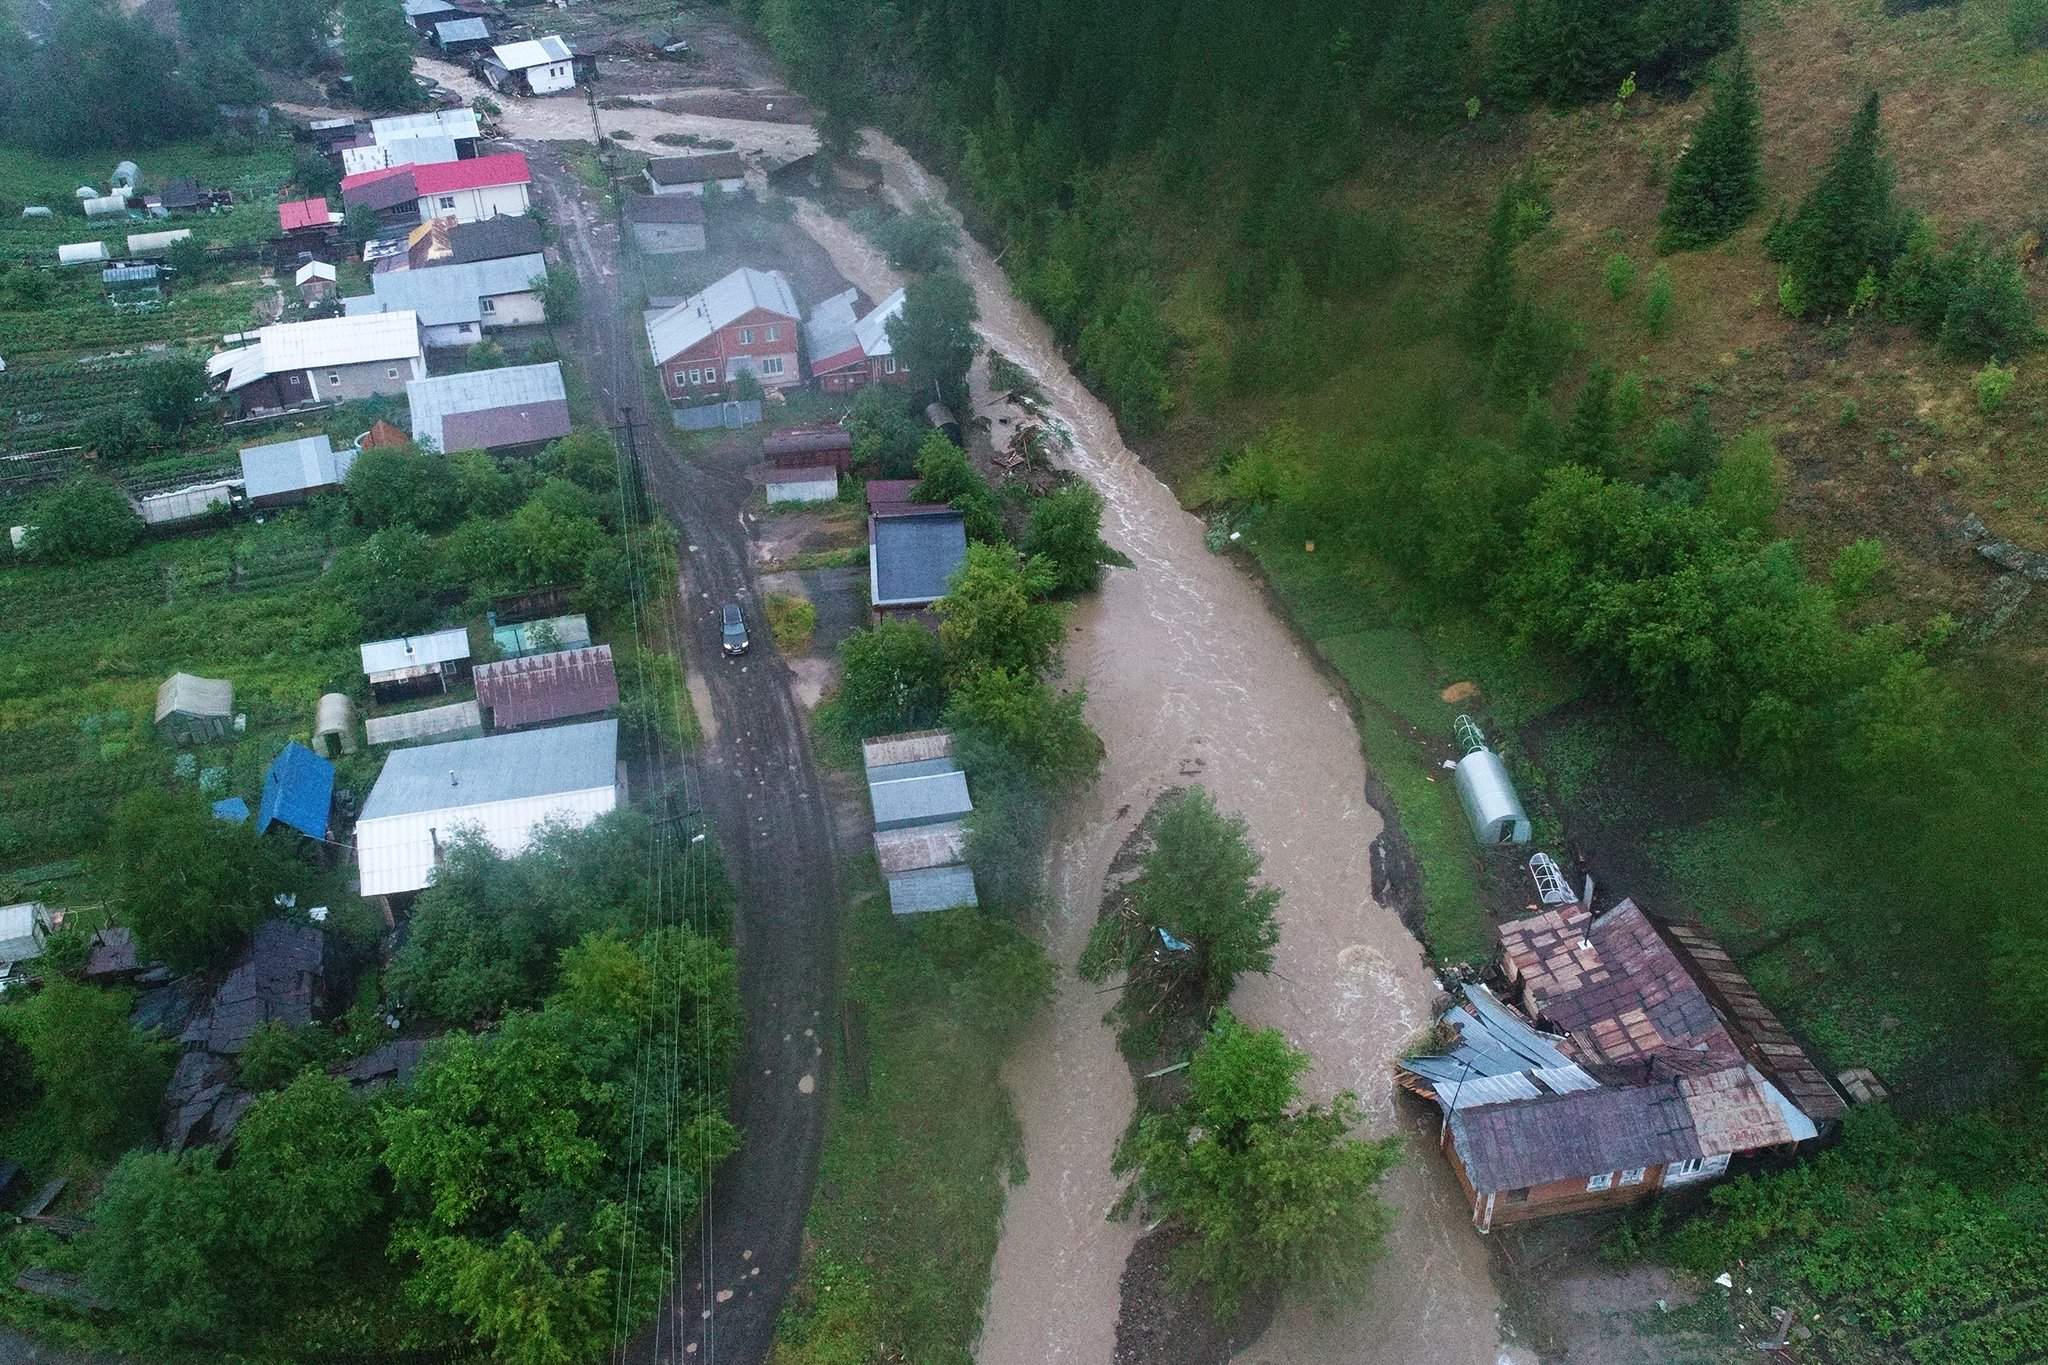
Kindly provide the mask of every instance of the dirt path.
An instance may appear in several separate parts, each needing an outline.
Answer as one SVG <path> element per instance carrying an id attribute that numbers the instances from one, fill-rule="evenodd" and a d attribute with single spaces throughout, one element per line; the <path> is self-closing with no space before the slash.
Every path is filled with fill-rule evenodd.
<path id="1" fill-rule="evenodd" d="M 986 252 L 970 241 L 961 252 L 990 343 L 1033 372 L 1076 439 L 1070 460 L 1108 499 L 1108 538 L 1136 562 L 1075 614 L 1067 652 L 1070 677 L 1088 688 L 1088 714 L 1109 748 L 1104 780 L 1072 813 L 1056 858 L 1057 910 L 1043 932 L 1057 961 L 1070 968 L 1092 921 L 1109 859 L 1160 789 L 1196 780 L 1248 819 L 1269 880 L 1287 893 L 1274 973 L 1241 984 L 1234 1003 L 1249 1020 L 1280 1027 L 1317 1061 L 1309 1085 L 1320 1094 L 1354 1088 L 1380 1131 L 1396 1125 L 1387 1061 L 1423 1023 L 1433 986 L 1413 937 L 1370 896 L 1369 844 L 1381 823 L 1364 798 L 1366 767 L 1345 708 L 1242 573 L 1204 548 L 1201 526 L 1120 442 L 1110 415 L 1073 377 L 1042 324 L 1018 302 Z M 1011 1191 L 979 1357 L 984 1365 L 1103 1365 L 1113 1350 L 1118 1275 L 1137 1231 L 1102 1217 L 1115 1193 L 1107 1158 L 1132 1106 L 1128 1076 L 1101 1021 L 1102 998 L 1067 972 L 1054 1008 L 1018 1052 L 1009 1074 L 1023 1121 L 1030 1181 Z M 1500 1358 L 1496 1297 L 1483 1244 L 1469 1229 L 1452 1182 L 1421 1123 L 1414 1157 L 1389 1180 L 1386 1193 L 1401 1213 L 1369 1301 L 1326 1319 L 1290 1309 L 1244 1358 L 1281 1365 L 1430 1361 L 1482 1365 Z M 828 246 L 843 273 L 872 293 L 894 285 L 871 247 L 808 206 L 799 220 Z M 944 198 L 943 189 L 893 143 L 869 133 L 866 152 L 885 166 L 892 199 Z"/>
<path id="2" fill-rule="evenodd" d="M 780 1305 L 799 1268 L 803 1225 L 821 1148 L 836 951 L 836 859 L 831 821 L 784 664 L 766 630 L 756 630 L 753 652 L 740 662 L 720 658 L 716 611 L 724 601 L 755 602 L 752 544 L 740 512 L 751 490 L 739 472 L 681 460 L 668 443 L 666 413 L 645 411 L 638 320 L 620 294 L 618 229 L 559 158 L 538 142 L 531 144 L 541 195 L 583 289 L 582 320 L 563 349 L 586 373 L 607 420 L 618 422 L 627 406 L 639 407 L 641 456 L 650 492 L 680 530 L 684 584 L 678 609 L 710 706 L 694 792 L 712 821 L 738 894 L 735 936 L 746 1025 L 732 1102 L 744 1145 L 717 1174 L 696 1233 L 683 1229 L 685 1265 L 657 1323 L 630 1344 L 623 1358 L 637 1363 L 723 1360 L 751 1365 L 767 1357 Z"/>

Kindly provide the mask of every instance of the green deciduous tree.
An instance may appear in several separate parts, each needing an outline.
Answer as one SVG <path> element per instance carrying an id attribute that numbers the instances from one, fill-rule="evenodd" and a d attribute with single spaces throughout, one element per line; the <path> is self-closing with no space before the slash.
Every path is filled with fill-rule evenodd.
<path id="1" fill-rule="evenodd" d="M 356 522 L 373 530 L 404 526 L 425 531 L 441 530 L 452 524 L 463 511 L 456 483 L 447 477 L 447 468 L 441 461 L 407 449 L 384 447 L 363 451 L 349 471 L 345 486 Z"/>
<path id="2" fill-rule="evenodd" d="M 1128 1019 L 1152 1013 L 1155 1000 L 1182 996 L 1207 1006 L 1224 1002 L 1240 973 L 1269 971 L 1279 930 L 1274 918 L 1281 896 L 1277 889 L 1257 884 L 1262 859 L 1250 846 L 1245 819 L 1221 814 L 1204 788 L 1193 787 L 1162 799 L 1150 818 L 1149 846 L 1140 875 L 1128 885 L 1126 909 L 1097 923 L 1081 963 L 1083 974 L 1099 981 L 1119 972 L 1131 977 L 1118 1009 Z M 1161 931 L 1185 947 L 1169 945 Z"/>
<path id="3" fill-rule="evenodd" d="M 867 231 L 895 268 L 923 274 L 945 269 L 951 264 L 952 252 L 959 239 L 958 230 L 935 203 L 924 201 L 907 213 L 881 217 Z"/>
<path id="4" fill-rule="evenodd" d="M 1707 484 L 1705 504 L 1732 532 L 1767 536 L 1779 503 L 1780 478 L 1774 445 L 1767 431 L 1748 431 L 1723 452 Z"/>
<path id="5" fill-rule="evenodd" d="M 887 618 L 873 627 L 852 633 L 840 646 L 841 678 L 837 701 L 850 727 L 859 738 L 923 728 L 933 723 L 946 703 L 945 652 L 935 634 L 913 623 Z"/>
<path id="6" fill-rule="evenodd" d="M 202 799 L 192 795 L 146 788 L 125 798 L 115 810 L 105 847 L 106 871 L 121 918 L 133 929 L 145 953 L 181 971 L 216 965 L 231 957 L 271 910 L 274 895 L 295 889 L 302 870 L 276 842 L 262 842 L 251 823 L 233 824 L 215 819 Z"/>
<path id="7" fill-rule="evenodd" d="M 104 1158 L 153 1132 L 163 1084 L 169 1075 L 168 1048 L 130 1027 L 131 995 L 125 991 L 107 991 L 60 979 L 48 980 L 30 1000 L 0 1011 L 0 1026 L 27 1054 L 39 1094 L 38 1105 L 52 1117 L 56 1134 L 67 1149 L 88 1157 Z"/>
<path id="8" fill-rule="evenodd" d="M 207 378 L 204 362 L 191 353 L 175 352 L 149 365 L 137 389 L 141 404 L 147 416 L 166 432 L 180 432 L 198 417 L 200 400 L 205 396 Z"/>
<path id="9" fill-rule="evenodd" d="M 34 502 L 28 521 L 30 529 L 23 546 L 29 556 L 48 563 L 69 563 L 120 555 L 137 543 L 143 526 L 125 494 L 110 480 L 90 475 L 79 475 Z"/>
<path id="10" fill-rule="evenodd" d="M 931 427 L 914 412 L 902 392 L 889 386 L 871 385 L 859 392 L 849 409 L 844 424 L 854 437 L 853 459 L 856 464 L 875 471 L 880 478 L 902 478 L 914 475 L 916 457 Z"/>
<path id="11" fill-rule="evenodd" d="M 1883 143 L 1879 98 L 1874 92 L 1865 100 L 1823 176 L 1791 217 L 1775 226 L 1765 241 L 1771 256 L 1779 261 L 1807 309 L 1833 314 L 1847 308 L 1856 300 L 1858 283 L 1873 272 L 1882 278 L 1903 245 L 1904 224 L 1892 198 L 1893 171 Z"/>
<path id="12" fill-rule="evenodd" d="M 1375 1186 L 1400 1157 L 1400 1136 L 1370 1142 L 1351 1136 L 1362 1117 L 1355 1095 L 1343 1091 L 1328 1106 L 1302 1103 L 1299 1079 L 1310 1063 L 1277 1029 L 1250 1030 L 1223 1009 L 1189 1067 L 1190 1098 L 1180 1109 L 1144 1116 L 1116 1153 L 1115 1170 L 1135 1181 L 1125 1206 L 1138 1197 L 1191 1233 L 1170 1261 L 1170 1281 L 1179 1291 L 1204 1290 L 1216 1315 L 1230 1321 L 1252 1296 L 1270 1288 L 1300 1289 L 1333 1300 L 1357 1294 L 1380 1251 L 1394 1215 L 1375 1197 Z"/>
<path id="13" fill-rule="evenodd" d="M 1026 777 L 1043 791 L 1067 792 L 1091 784 L 1099 770 L 1104 747 L 1084 719 L 1085 696 L 1080 691 L 1060 693 L 1033 675 L 991 666 L 971 674 L 956 685 L 943 716 L 944 725 L 955 732 L 963 766 L 971 773 L 1001 771 Z"/>
<path id="14" fill-rule="evenodd" d="M 1086 481 L 1075 480 L 1042 497 L 1033 504 L 1022 547 L 1025 554 L 1043 559 L 1052 568 L 1054 592 L 1072 594 L 1093 591 L 1099 584 L 1103 567 L 1131 567 L 1130 559 L 1106 543 L 1100 533 L 1103 499 Z"/>
<path id="15" fill-rule="evenodd" d="M 934 609 L 941 619 L 939 637 L 945 652 L 948 681 L 956 684 L 987 668 L 1004 668 L 1035 677 L 1050 669 L 1056 659 L 1063 627 L 1059 610 L 1042 600 L 1052 585 L 1051 570 L 1041 561 L 1025 559 L 1009 548 L 970 544 L 967 558 Z"/>
<path id="16" fill-rule="evenodd" d="M 1760 142 L 1761 116 L 1757 85 L 1744 48 L 1738 47 L 1727 69 L 1714 84 L 1712 101 L 1685 153 L 1673 169 L 1657 242 L 1659 251 L 1691 250 L 1711 245 L 1727 238 L 1754 213 L 1762 198 Z"/>
<path id="17" fill-rule="evenodd" d="M 1124 292 L 1122 304 L 1112 313 L 1101 313 L 1082 330 L 1078 348 L 1082 368 L 1105 392 L 1124 430 L 1136 436 L 1158 430 L 1172 409 L 1173 397 L 1167 371 L 1173 341 L 1149 281 L 1141 280 Z"/>
<path id="18" fill-rule="evenodd" d="M 919 448 L 916 465 L 919 482 L 912 495 L 917 502 L 949 505 L 962 513 L 964 528 L 970 540 L 998 546 L 1005 541 L 1001 509 L 985 480 L 973 468 L 964 452 L 942 433 L 930 432 Z"/>
<path id="19" fill-rule="evenodd" d="M 239 1280 L 227 1273 L 234 1255 L 238 1218 L 227 1173 L 218 1167 L 215 1152 L 199 1149 L 180 1153 L 132 1152 L 113 1168 L 94 1206 L 94 1228 L 86 1243 L 88 1281 L 96 1291 L 130 1316 L 144 1334 L 161 1342 L 221 1344 L 236 1333 Z"/>
<path id="20" fill-rule="evenodd" d="M 39 46 L 30 46 L 10 113 L 14 134 L 40 151 L 62 153 L 152 146 L 196 131 L 208 115 L 181 73 L 176 47 L 143 16 L 129 14 L 111 0 L 65 0 L 57 5 Z"/>
<path id="21" fill-rule="evenodd" d="M 355 98 L 371 108 L 393 109 L 413 107 L 421 97 L 412 77 L 412 37 L 400 8 L 374 0 L 342 0 L 342 55 L 352 81 Z"/>
<path id="22" fill-rule="evenodd" d="M 980 318 L 970 284 L 956 272 L 943 271 L 914 281 L 907 288 L 903 312 L 889 319 L 886 328 L 893 351 L 920 382 L 935 385 L 938 398 L 958 412 L 966 410 L 966 374 L 981 345 L 973 324 Z"/>

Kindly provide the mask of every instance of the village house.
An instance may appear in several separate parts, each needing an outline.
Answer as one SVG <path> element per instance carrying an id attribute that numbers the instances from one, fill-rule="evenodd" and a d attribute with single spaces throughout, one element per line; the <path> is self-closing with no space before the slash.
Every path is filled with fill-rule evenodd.
<path id="1" fill-rule="evenodd" d="M 381 227 L 403 228 L 419 221 L 418 205 L 419 195 L 410 166 L 380 168 L 344 176 L 340 184 L 345 213 L 365 210 L 372 214 Z"/>
<path id="2" fill-rule="evenodd" d="M 484 723 L 491 732 L 511 731 L 608 712 L 618 705 L 619 693 L 611 646 L 597 645 L 546 652 L 479 665 L 473 675 Z"/>
<path id="3" fill-rule="evenodd" d="M 480 17 L 465 17 L 460 19 L 444 20 L 434 23 L 431 39 L 432 45 L 444 59 L 455 60 L 491 46 L 492 34 L 488 21 Z"/>
<path id="4" fill-rule="evenodd" d="M 804 334 L 810 376 L 825 393 L 851 393 L 871 383 L 906 384 L 909 380 L 908 369 L 899 364 L 887 331 L 889 320 L 901 316 L 906 292 L 900 288 L 870 309 L 858 290 L 850 289 L 821 302 L 805 321 Z"/>
<path id="5" fill-rule="evenodd" d="M 876 622 L 889 615 L 918 616 L 945 595 L 950 579 L 966 560 L 967 544 L 962 514 L 948 506 L 911 501 L 917 480 L 872 480 L 867 483 L 868 525 L 871 611 Z"/>
<path id="6" fill-rule="evenodd" d="M 678 254 L 704 250 L 706 246 L 705 212 L 701 199 L 686 195 L 635 194 L 627 196 L 623 211 L 637 247 L 647 254 Z"/>
<path id="7" fill-rule="evenodd" d="M 645 168 L 644 175 L 651 193 L 657 196 L 704 196 L 707 186 L 715 185 L 724 193 L 735 194 L 745 189 L 745 166 L 737 153 L 727 151 L 652 158 Z"/>
<path id="8" fill-rule="evenodd" d="M 363 807 L 355 832 L 361 894 L 366 897 L 409 895 L 430 885 L 453 840 L 465 831 L 474 832 L 506 857 L 524 852 L 543 825 L 585 826 L 620 805 L 623 777 L 617 756 L 618 720 L 608 719 L 574 725 L 528 730 L 398 750 L 387 761 Z"/>
<path id="9" fill-rule="evenodd" d="M 470 263 L 446 263 L 430 269 L 381 272 L 372 276 L 372 293 L 343 299 L 343 307 L 349 317 L 404 311 L 417 313 L 426 344 L 431 348 L 467 347 L 476 344 L 487 332 L 522 326 L 537 326 L 546 321 L 540 287 L 549 274 L 543 255 L 535 254 Z"/>
<path id="10" fill-rule="evenodd" d="M 481 62 L 483 78 L 496 92 L 538 96 L 574 89 L 578 81 L 577 59 L 567 42 L 558 35 L 547 35 L 536 39 L 492 46 Z"/>
<path id="11" fill-rule="evenodd" d="M 445 453 L 480 449 L 500 454 L 536 454 L 541 447 L 570 433 L 570 416 L 560 364 L 551 363 L 466 372 L 417 381 L 407 388 L 414 442 L 424 451 Z"/>
<path id="12" fill-rule="evenodd" d="M 349 446 L 336 451 L 326 433 L 244 449 L 239 451 L 244 493 L 250 508 L 260 510 L 300 503 L 320 492 L 341 488 L 359 452 Z"/>
<path id="13" fill-rule="evenodd" d="M 798 346 L 800 316 L 793 292 L 783 273 L 742 267 L 679 304 L 649 316 L 645 325 L 650 347 L 667 395 L 677 403 L 709 401 L 726 397 L 730 386 L 742 373 L 752 373 L 764 389 L 787 389 L 801 382 Z"/>
<path id="14" fill-rule="evenodd" d="M 452 264 L 472 264 L 515 257 L 538 256 L 544 252 L 544 236 L 539 222 L 530 216 L 505 216 L 460 224 L 453 218 L 438 218 L 418 226 L 408 234 L 404 251 L 378 264 L 378 269 L 423 269 Z"/>
<path id="15" fill-rule="evenodd" d="M 340 226 L 340 218 L 332 211 L 324 198 L 309 198 L 280 203 L 278 210 L 281 233 L 288 238 L 302 237 L 323 240 L 334 234 Z"/>
<path id="16" fill-rule="evenodd" d="M 447 0 L 402 0 L 402 12 L 409 27 L 420 37 L 430 37 L 436 24 L 466 17 L 464 11 Z"/>
<path id="17" fill-rule="evenodd" d="M 394 226 L 452 216 L 459 224 L 527 213 L 530 203 L 531 172 L 523 153 L 512 152 L 434 164 L 396 166 L 345 177 L 342 182 L 343 199 L 349 207 L 366 206 L 384 223 Z"/>
<path id="18" fill-rule="evenodd" d="M 482 133 L 476 114 L 466 108 L 391 116 L 372 120 L 367 135 L 356 139 L 353 145 L 338 148 L 343 175 L 354 175 L 401 165 L 437 164 L 475 158 Z"/>
<path id="19" fill-rule="evenodd" d="M 1707 971 L 1739 983 L 1731 962 L 1693 926 L 1675 926 L 1668 936 L 1633 900 L 1596 916 L 1577 903 L 1500 926 L 1505 999 L 1474 983 L 1442 1021 L 1450 1049 L 1396 1062 L 1397 1080 L 1444 1111 L 1440 1140 L 1481 1232 L 1504 1224 L 1637 1202 L 1659 1190 L 1720 1177 L 1734 1159 L 1809 1142 L 1844 1113 L 1841 1099 L 1745 986 L 1721 1000 L 1744 999 L 1743 1014 L 1730 1016 L 1701 985 Z"/>
<path id="20" fill-rule="evenodd" d="M 425 344 L 416 313 L 406 311 L 274 325 L 260 329 L 255 344 L 221 352 L 208 361 L 210 381 L 236 404 L 242 415 L 278 410 L 315 402 L 330 402 L 403 392 L 407 384 L 426 375 Z"/>
<path id="21" fill-rule="evenodd" d="M 359 647 L 362 670 L 373 698 L 383 703 L 436 692 L 447 692 L 451 684 L 470 673 L 471 649 L 466 627 L 455 627 L 433 633 L 362 643 Z"/>

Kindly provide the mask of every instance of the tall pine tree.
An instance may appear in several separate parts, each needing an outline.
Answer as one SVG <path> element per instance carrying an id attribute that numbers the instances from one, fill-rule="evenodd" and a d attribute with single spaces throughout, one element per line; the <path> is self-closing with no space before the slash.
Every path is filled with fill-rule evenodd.
<path id="1" fill-rule="evenodd" d="M 1870 273 L 1882 279 L 1902 246 L 1905 222 L 1892 200 L 1893 170 L 1886 154 L 1879 120 L 1880 98 L 1873 91 L 1861 107 L 1823 177 L 1790 218 L 1774 227 L 1765 242 L 1770 255 L 1781 263 L 1806 308 L 1825 314 L 1842 310 L 1854 301 L 1859 283 Z"/>
<path id="2" fill-rule="evenodd" d="M 1516 245 L 1514 181 L 1507 183 L 1498 196 L 1478 266 L 1466 289 L 1459 315 L 1461 337 L 1471 349 L 1482 355 L 1488 354 L 1503 331 L 1515 301 L 1516 276 L 1513 252 Z"/>
<path id="3" fill-rule="evenodd" d="M 1663 252 L 1703 248 L 1725 239 L 1750 217 L 1761 200 L 1760 111 L 1757 86 L 1744 49 L 1738 47 L 1729 66 L 1715 84 L 1712 102 L 1687 152 L 1674 168 L 1656 247 Z"/>
<path id="4" fill-rule="evenodd" d="M 1615 381 L 1612 370 L 1605 364 L 1595 363 L 1580 393 L 1564 435 L 1563 454 L 1568 461 L 1602 473 L 1613 474 L 1619 462 L 1620 452 L 1613 398 Z"/>

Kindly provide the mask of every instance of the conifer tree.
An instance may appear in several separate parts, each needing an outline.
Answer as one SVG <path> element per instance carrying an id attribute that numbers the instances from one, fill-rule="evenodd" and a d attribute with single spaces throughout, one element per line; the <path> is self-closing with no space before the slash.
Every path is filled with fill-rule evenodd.
<path id="1" fill-rule="evenodd" d="M 1565 458 L 1570 462 L 1601 473 L 1612 473 L 1620 460 L 1613 398 L 1614 374 L 1606 364 L 1595 364 L 1581 390 L 1565 433 L 1563 446 Z"/>
<path id="2" fill-rule="evenodd" d="M 1714 244 L 1728 237 L 1755 211 L 1761 199 L 1760 114 L 1757 86 L 1744 49 L 1738 47 L 1728 68 L 1715 83 L 1712 101 L 1687 152 L 1674 168 L 1657 243 L 1659 251 L 1691 250 Z"/>
<path id="3" fill-rule="evenodd" d="M 1774 227 L 1765 243 L 1772 257 L 1779 261 L 1806 307 L 1824 314 L 1842 310 L 1855 300 L 1859 282 L 1869 275 L 1884 276 L 1901 247 L 1904 223 L 1892 200 L 1893 170 L 1885 151 L 1879 116 L 1879 96 L 1872 92 L 1861 107 L 1823 177 L 1790 218 Z"/>
<path id="4" fill-rule="evenodd" d="M 1515 245 L 1513 184 L 1504 185 L 1497 199 L 1477 269 L 1467 285 L 1460 312 L 1460 332 L 1468 347 L 1481 354 L 1489 353 L 1505 327 L 1514 304 L 1516 278 L 1513 254 Z"/>

